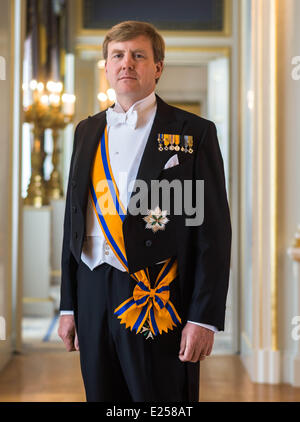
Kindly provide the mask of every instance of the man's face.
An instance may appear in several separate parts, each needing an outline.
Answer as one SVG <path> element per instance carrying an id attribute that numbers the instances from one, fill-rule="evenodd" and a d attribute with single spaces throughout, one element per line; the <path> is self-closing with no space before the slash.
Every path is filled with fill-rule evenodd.
<path id="1" fill-rule="evenodd" d="M 108 55 L 105 65 L 106 75 L 111 87 L 114 89 L 118 98 L 127 98 L 135 101 L 144 98 L 154 90 L 155 86 L 155 79 L 159 78 L 163 69 L 163 62 L 155 63 L 152 46 L 150 39 L 144 36 L 139 36 L 131 40 L 119 42 L 117 41 L 111 41 L 108 45 Z"/>

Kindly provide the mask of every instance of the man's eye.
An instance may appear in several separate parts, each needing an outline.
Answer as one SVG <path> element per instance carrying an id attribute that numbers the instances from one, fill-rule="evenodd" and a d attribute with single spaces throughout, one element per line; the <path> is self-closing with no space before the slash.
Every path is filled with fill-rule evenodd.
<path id="1" fill-rule="evenodd" d="M 144 58 L 144 55 L 138 53 L 137 55 L 136 53 L 136 57 L 139 58 Z"/>
<path id="2" fill-rule="evenodd" d="M 121 56 L 121 54 L 116 54 L 112 57 L 116 58 L 120 58 Z"/>

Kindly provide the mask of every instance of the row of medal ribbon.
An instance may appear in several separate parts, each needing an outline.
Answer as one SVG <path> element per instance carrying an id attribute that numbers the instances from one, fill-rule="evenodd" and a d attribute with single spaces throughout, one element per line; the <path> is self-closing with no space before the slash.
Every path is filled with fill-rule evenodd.
<path id="1" fill-rule="evenodd" d="M 186 135 L 170 134 L 158 134 L 158 139 L 157 137 L 158 145 L 158 149 L 159 151 L 168 150 L 172 150 L 186 152 L 193 153 L 193 136 Z"/>

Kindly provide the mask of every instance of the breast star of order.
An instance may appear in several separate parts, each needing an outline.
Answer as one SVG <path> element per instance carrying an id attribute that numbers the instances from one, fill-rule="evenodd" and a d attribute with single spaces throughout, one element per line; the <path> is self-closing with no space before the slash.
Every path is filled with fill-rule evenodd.
<path id="1" fill-rule="evenodd" d="M 159 230 L 164 230 L 166 223 L 170 220 L 165 216 L 167 215 L 167 211 L 162 211 L 158 206 L 153 210 L 148 210 L 147 215 L 148 216 L 143 217 L 144 221 L 146 221 L 146 227 L 147 229 L 151 229 L 154 233 L 158 231 Z"/>

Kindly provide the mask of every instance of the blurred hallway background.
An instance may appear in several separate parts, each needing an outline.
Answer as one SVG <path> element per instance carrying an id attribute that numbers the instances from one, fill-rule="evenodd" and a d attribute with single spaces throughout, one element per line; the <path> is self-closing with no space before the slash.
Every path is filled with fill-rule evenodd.
<path id="1" fill-rule="evenodd" d="M 133 0 L 125 11 L 120 0 L 114 2 L 87 0 L 0 0 L 0 196 L 0 401 L 85 401 L 77 353 L 66 353 L 57 334 L 60 279 L 60 262 L 66 187 L 75 127 L 79 121 L 108 107 L 114 102 L 114 93 L 106 80 L 101 47 L 106 30 L 115 23 L 126 19 L 148 20 L 156 25 L 166 40 L 165 69 L 155 91 L 167 102 L 214 121 L 224 161 L 233 232 L 232 256 L 225 331 L 216 334 L 213 355 L 201 363 L 200 401 L 299 401 L 300 397 L 300 147 L 300 0 L 219 0 L 153 1 L 149 5 Z"/>

